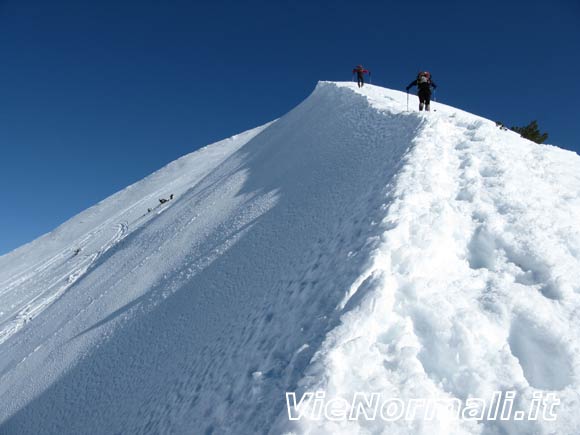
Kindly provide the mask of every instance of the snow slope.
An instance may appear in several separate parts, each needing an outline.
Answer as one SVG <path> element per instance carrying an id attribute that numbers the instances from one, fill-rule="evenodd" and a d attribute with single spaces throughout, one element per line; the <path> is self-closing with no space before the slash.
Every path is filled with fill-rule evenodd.
<path id="1" fill-rule="evenodd" d="M 358 89 L 350 83 L 321 82 L 310 97 L 278 121 L 210 146 L 182 158 L 71 219 L 51 233 L 0 258 L 0 434 L 156 433 L 235 434 L 270 433 L 325 434 L 580 434 L 580 158 L 574 153 L 530 142 L 484 119 L 435 102 L 431 113 L 406 112 L 406 94 L 374 86 Z M 350 397 L 357 392 L 377 392 L 389 398 L 490 399 L 495 391 L 517 391 L 516 409 L 527 409 L 537 393 L 554 392 L 560 400 L 557 421 L 468 421 L 442 417 L 430 422 L 417 418 L 408 421 L 287 419 L 286 392 L 324 391 L 327 398 Z M 158 198 L 176 197 L 159 206 Z"/>

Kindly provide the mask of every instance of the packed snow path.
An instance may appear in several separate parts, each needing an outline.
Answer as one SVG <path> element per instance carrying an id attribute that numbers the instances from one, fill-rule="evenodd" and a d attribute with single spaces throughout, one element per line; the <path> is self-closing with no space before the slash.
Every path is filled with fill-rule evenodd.
<path id="1" fill-rule="evenodd" d="M 580 434 L 580 158 L 573 153 L 531 143 L 485 119 L 434 102 L 432 113 L 406 112 L 406 94 L 373 86 L 358 89 L 349 83 L 321 83 L 306 101 L 276 122 L 188 155 L 68 222 L 50 234 L 0 259 L 0 433 L 108 433 L 485 434 Z M 517 391 L 516 409 L 527 409 L 535 393 L 556 392 L 561 402 L 556 421 L 486 421 L 478 423 L 441 417 L 435 421 L 333 421 L 308 418 L 289 422 L 284 392 L 325 391 L 327 400 L 363 392 L 398 398 L 489 399 L 495 391 Z M 176 199 L 147 214 L 147 206 L 175 192 Z"/>

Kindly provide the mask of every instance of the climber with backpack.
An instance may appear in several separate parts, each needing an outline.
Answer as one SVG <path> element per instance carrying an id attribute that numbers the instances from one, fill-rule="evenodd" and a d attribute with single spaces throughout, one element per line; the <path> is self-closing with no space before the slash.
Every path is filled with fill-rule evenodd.
<path id="1" fill-rule="evenodd" d="M 358 66 L 352 70 L 353 74 L 357 73 L 357 83 L 359 88 L 360 88 L 365 85 L 364 84 L 364 74 L 369 74 L 369 78 L 371 74 L 369 70 L 364 69 L 362 65 L 356 65 Z"/>
<path id="2" fill-rule="evenodd" d="M 430 111 L 430 103 L 432 91 L 432 87 L 434 89 L 438 86 L 432 81 L 430 72 L 424 71 L 419 72 L 417 78 L 406 87 L 407 93 L 412 86 L 417 86 L 418 90 L 418 96 L 420 101 L 419 110 L 422 111 L 424 107 L 426 111 Z"/>

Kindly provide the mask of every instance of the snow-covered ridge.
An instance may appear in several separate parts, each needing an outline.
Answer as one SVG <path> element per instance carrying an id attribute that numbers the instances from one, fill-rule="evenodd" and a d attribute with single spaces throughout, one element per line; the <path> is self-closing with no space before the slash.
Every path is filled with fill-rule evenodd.
<path id="1" fill-rule="evenodd" d="M 436 104 L 441 115 L 427 114 L 389 194 L 388 210 L 381 224 L 384 231 L 372 257 L 372 263 L 346 295 L 358 298 L 355 310 L 342 317 L 342 324 L 329 334 L 300 384 L 300 391 L 325 391 L 327 401 L 334 397 L 351 398 L 358 392 L 377 393 L 386 398 L 466 399 L 474 397 L 490 400 L 494 391 L 517 391 L 519 409 L 528 411 L 535 393 L 557 392 L 562 403 L 556 423 L 496 421 L 485 423 L 442 420 L 437 423 L 416 420 L 400 433 L 577 433 L 580 423 L 575 414 L 580 407 L 580 254 L 580 176 L 580 159 L 573 153 L 553 147 L 538 145 L 497 129 L 492 122 Z M 305 420 L 291 425 L 297 433 L 327 434 L 383 433 L 385 422 L 334 422 Z M 368 90 L 370 104 L 386 112 L 393 106 L 380 100 L 391 96 Z M 283 417 L 281 427 L 289 426 Z"/>
<path id="2" fill-rule="evenodd" d="M 401 433 L 424 434 L 481 433 L 578 433 L 580 397 L 580 227 L 580 158 L 573 153 L 523 140 L 516 133 L 500 131 L 493 122 L 435 102 L 429 115 L 406 110 L 406 94 L 373 86 L 358 89 L 350 83 L 321 82 L 309 98 L 278 121 L 188 155 L 70 220 L 50 234 L 0 259 L 0 432 L 5 433 L 309 433 L 314 434 Z M 397 422 L 287 420 L 284 392 L 324 390 L 328 397 L 348 397 L 358 391 L 403 398 L 488 398 L 495 391 L 518 391 L 518 408 L 526 408 L 535 392 L 556 391 L 562 401 L 557 422 L 496 421 L 480 423 L 453 420 Z M 173 192 L 175 199 L 146 212 Z"/>

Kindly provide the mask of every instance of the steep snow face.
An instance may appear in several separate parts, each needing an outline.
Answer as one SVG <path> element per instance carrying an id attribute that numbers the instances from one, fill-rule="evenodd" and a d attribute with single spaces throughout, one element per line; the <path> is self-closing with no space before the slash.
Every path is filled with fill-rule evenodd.
<path id="1" fill-rule="evenodd" d="M 264 126 L 207 147 L 173 162 L 150 176 L 103 201 L 75 217 L 52 232 L 0 258 L 0 339 L 0 345 L 55 301 L 89 270 L 93 269 L 103 255 L 131 233 L 145 225 L 165 211 L 173 203 L 160 201 L 173 197 L 177 199 L 193 186 L 202 180 L 223 161 L 261 131 Z"/>
<path id="2" fill-rule="evenodd" d="M 301 105 L 277 121 L 188 155 L 65 223 L 52 233 L 0 259 L 0 433 L 114 433 L 479 434 L 580 433 L 580 188 L 580 158 L 573 153 L 528 142 L 484 119 L 435 102 L 428 115 L 406 110 L 406 94 L 377 87 L 323 82 Z M 457 419 L 445 408 L 433 418 L 345 418 L 342 413 L 315 412 L 330 402 L 350 401 L 357 393 L 408 403 L 412 399 L 450 400 L 480 398 L 479 410 L 499 392 L 514 392 L 513 411 L 528 411 L 538 397 L 552 392 L 559 401 L 556 420 Z M 295 392 L 298 400 L 309 392 L 319 392 L 320 401 L 302 401 L 299 420 L 289 420 L 285 392 Z M 174 193 L 174 199 L 161 205 L 158 200 Z"/>

